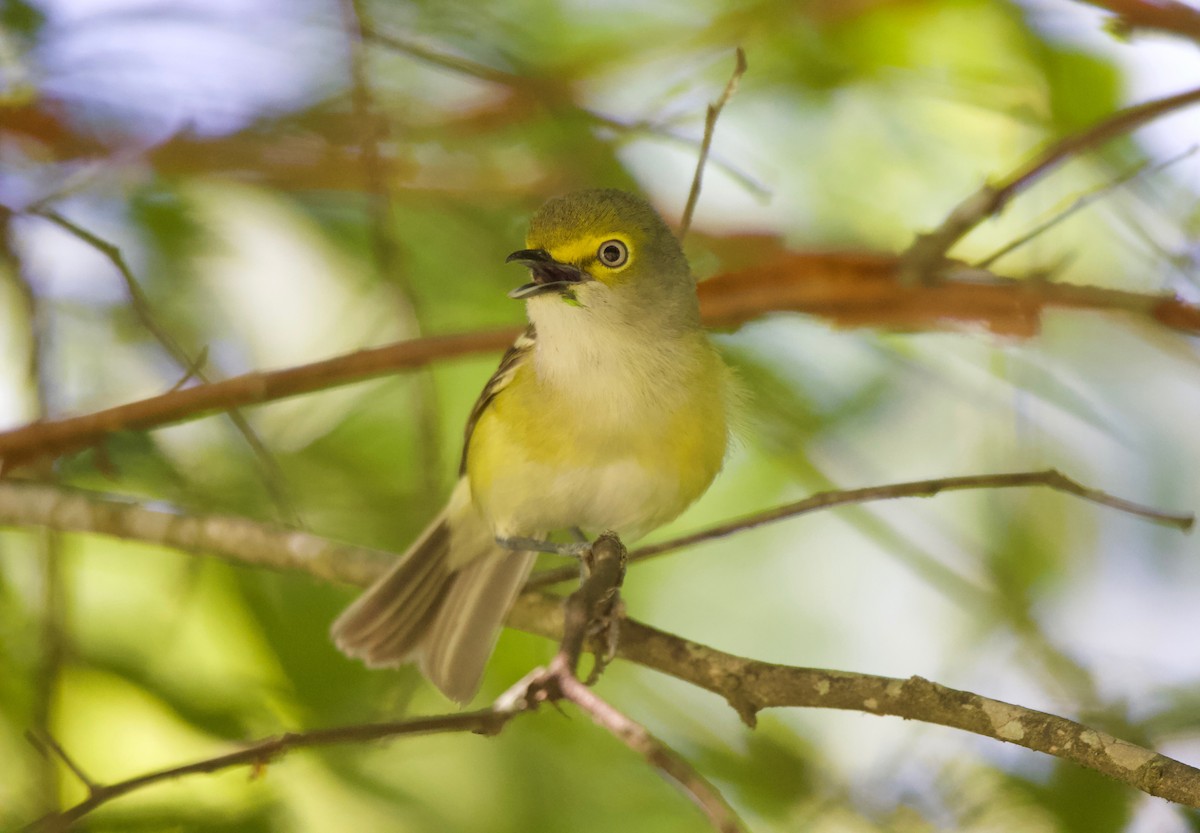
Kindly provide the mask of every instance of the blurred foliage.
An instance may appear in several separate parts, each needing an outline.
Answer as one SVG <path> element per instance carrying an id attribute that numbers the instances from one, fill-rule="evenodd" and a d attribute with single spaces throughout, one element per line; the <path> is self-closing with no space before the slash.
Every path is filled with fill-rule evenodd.
<path id="1" fill-rule="evenodd" d="M 523 311 L 502 296 L 518 278 L 502 259 L 522 242 L 525 216 L 547 196 L 584 185 L 641 190 L 673 219 L 684 205 L 705 112 L 743 46 L 751 68 L 719 126 L 689 252 L 702 276 L 755 263 L 782 248 L 900 248 L 989 176 L 1009 171 L 1040 146 L 1145 95 L 1137 79 L 1200 78 L 1200 64 L 1150 45 L 1111 42 L 1095 13 L 1067 0 L 628 1 L 358 2 L 362 40 L 346 28 L 347 1 L 0 0 L 0 425 L 86 412 L 169 390 L 185 373 L 143 325 L 147 313 L 215 377 L 296 364 L 411 336 L 517 324 Z M 633 571 L 626 596 L 631 614 L 715 647 L 775 661 L 931 679 L 1066 715 L 1197 763 L 1200 565 L 1194 541 L 1062 497 L 1040 493 L 964 495 L 844 510 L 739 535 Z M 50 732 L 95 780 L 107 782 L 212 754 L 264 734 L 447 710 L 412 669 L 374 673 L 339 656 L 325 632 L 351 590 L 116 541 L 6 529 L 0 548 L 0 830 L 83 796 L 83 787 L 24 740 L 26 731 Z M 714 489 L 661 537 L 833 487 L 1053 465 L 1097 488 L 1173 510 L 1200 507 L 1197 362 L 1193 343 L 1118 319 L 1062 312 L 1028 344 L 974 336 L 832 332 L 823 322 L 776 314 L 718 339 L 747 389 L 739 443 Z M 715 698 L 619 663 L 600 684 L 604 695 L 673 745 L 721 787 L 756 831 L 1200 830 L 1196 816 L 1065 764 L 937 727 L 845 714 L 773 712 L 751 733 Z M 287 755 L 250 779 L 241 770 L 134 792 L 93 815 L 86 830 L 695 831 L 696 811 L 628 750 L 569 710 L 522 717 L 496 738 L 450 735 Z M 465 415 L 497 359 L 485 356 L 261 407 L 246 413 L 268 456 L 257 455 L 225 416 L 146 433 L 122 433 L 31 476 L 201 511 L 298 522 L 318 533 L 401 551 L 437 509 L 452 484 Z M 1197 165 L 1188 160 L 1124 185 L 1001 262 L 1006 272 L 1196 297 Z M 1174 120 L 1076 160 L 965 240 L 964 257 L 985 255 L 1143 160 L 1161 161 L 1195 142 L 1197 123 Z M 487 677 L 481 702 L 550 657 L 546 641 L 505 632 Z M 120 248 L 147 299 L 139 311 L 109 259 L 41 216 L 49 208 Z M 355 106 L 350 58 L 364 60 L 372 106 Z"/>

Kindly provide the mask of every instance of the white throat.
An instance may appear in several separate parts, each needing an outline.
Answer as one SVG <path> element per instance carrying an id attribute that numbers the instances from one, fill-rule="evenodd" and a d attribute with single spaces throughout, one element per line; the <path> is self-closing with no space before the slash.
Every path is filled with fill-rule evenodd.
<path id="1" fill-rule="evenodd" d="M 607 302 L 608 289 L 598 287 L 582 299 L 586 307 L 576 307 L 551 294 L 530 299 L 527 310 L 537 332 L 534 365 L 541 383 L 578 401 L 609 410 L 616 404 L 657 410 L 672 406 L 698 368 L 694 341 L 703 335 L 663 326 L 658 316 L 639 310 L 637 316 L 624 315 L 619 305 Z"/>

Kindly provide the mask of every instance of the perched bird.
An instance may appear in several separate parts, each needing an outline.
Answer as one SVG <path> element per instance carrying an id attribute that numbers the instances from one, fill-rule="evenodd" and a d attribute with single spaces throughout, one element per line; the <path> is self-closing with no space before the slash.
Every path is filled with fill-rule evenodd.
<path id="1" fill-rule="evenodd" d="M 467 424 L 459 480 L 443 510 L 422 533 L 406 554 L 335 621 L 331 633 L 340 650 L 375 667 L 413 662 L 449 698 L 463 703 L 475 695 L 504 618 L 533 566 L 535 553 L 505 547 L 504 538 L 539 538 L 563 529 L 615 530 L 627 543 L 674 518 L 706 490 L 722 465 L 728 438 L 727 407 L 732 387 L 729 372 L 701 329 L 695 283 L 679 244 L 659 215 L 644 200 L 618 190 L 586 190 L 550 200 L 531 219 L 525 246 L 506 258 L 529 268 L 531 280 L 508 295 L 526 301 L 529 326 L 506 353 L 473 408 Z"/>

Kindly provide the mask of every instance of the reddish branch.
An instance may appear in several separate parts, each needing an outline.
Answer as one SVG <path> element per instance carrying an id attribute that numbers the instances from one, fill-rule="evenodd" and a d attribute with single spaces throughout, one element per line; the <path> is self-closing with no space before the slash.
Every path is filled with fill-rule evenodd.
<path id="1" fill-rule="evenodd" d="M 1118 31 L 1124 34 L 1139 31 L 1156 31 L 1179 35 L 1200 42 L 1200 9 L 1174 0 L 1079 0 L 1087 4 L 1114 13 Z"/>
<path id="2" fill-rule="evenodd" d="M 1033 279 L 1016 280 L 956 264 L 943 273 L 952 278 L 933 284 L 921 283 L 909 284 L 901 280 L 903 258 L 885 253 L 783 253 L 766 263 L 716 277 L 700 285 L 705 318 L 712 326 L 733 326 L 772 310 L 787 310 L 818 315 L 842 327 L 863 327 L 907 331 L 980 327 L 999 335 L 1029 337 L 1039 333 L 1042 314 L 1048 307 L 1129 313 L 1190 335 L 1200 334 L 1200 309 L 1169 295 L 1146 294 Z"/>
<path id="3" fill-rule="evenodd" d="M 790 310 L 824 316 L 840 326 L 919 330 L 974 324 L 999 334 L 1028 337 L 1038 332 L 1042 311 L 1049 307 L 1125 311 L 1185 333 L 1200 334 L 1200 309 L 1169 295 L 1151 295 L 1037 280 L 1015 280 L 946 260 L 948 250 L 978 223 L 1000 211 L 1016 194 L 1063 161 L 1174 110 L 1200 101 L 1200 88 L 1124 110 L 1092 128 L 1058 142 L 995 185 L 988 184 L 957 206 L 935 232 L 919 236 L 901 257 L 885 254 L 813 254 L 785 252 L 766 262 L 720 276 L 699 286 L 705 320 L 712 326 L 734 326 L 770 311 Z M 505 347 L 516 329 L 424 338 L 280 371 L 250 374 L 214 384 L 191 387 L 84 416 L 35 424 L 0 433 L 0 474 L 34 459 L 57 456 L 96 444 L 111 432 L 145 430 L 212 413 L 310 392 L 427 364 L 434 360 Z"/>
<path id="4" fill-rule="evenodd" d="M 399 370 L 421 367 L 435 360 L 486 351 L 498 351 L 510 343 L 517 332 L 516 328 L 423 338 L 356 352 L 319 362 L 276 371 L 247 374 L 211 384 L 193 386 L 81 416 L 50 422 L 39 422 L 0 434 L 0 472 L 42 456 L 57 456 L 94 445 L 108 435 L 120 431 L 145 430 L 242 406 L 262 403 L 386 375 Z"/>
<path id="5" fill-rule="evenodd" d="M 716 327 L 733 327 L 772 311 L 795 311 L 821 316 L 840 326 L 914 331 L 977 326 L 1005 336 L 1030 337 L 1038 332 L 1043 311 L 1054 307 L 1130 313 L 1186 334 L 1200 334 L 1200 309 L 1169 295 L 1154 295 L 1036 280 L 1012 280 L 978 270 L 964 270 L 970 279 L 908 286 L 900 280 L 901 258 L 884 253 L 783 253 L 766 263 L 721 275 L 700 284 L 701 307 L 707 324 Z M 516 328 L 420 338 L 282 370 L 247 374 L 211 384 L 197 385 L 85 415 L 23 426 L 0 434 L 0 472 L 45 456 L 58 456 L 94 445 L 113 432 L 151 429 L 236 408 L 334 387 L 424 366 L 436 360 L 504 349 L 518 332 Z"/>

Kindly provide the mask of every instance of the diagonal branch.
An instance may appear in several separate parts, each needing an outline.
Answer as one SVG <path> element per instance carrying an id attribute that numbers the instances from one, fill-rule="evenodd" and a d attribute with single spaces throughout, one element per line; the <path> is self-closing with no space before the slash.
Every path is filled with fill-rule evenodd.
<path id="1" fill-rule="evenodd" d="M 917 676 L 904 679 L 841 671 L 779 665 L 735 656 L 631 620 L 624 620 L 618 656 L 673 676 L 723 697 L 752 728 L 758 712 L 767 708 L 793 707 L 849 710 L 943 725 L 1048 754 L 1095 771 L 1147 793 L 1193 808 L 1200 808 L 1200 769 L 1065 718 L 944 686 Z M 509 618 L 509 625 L 537 635 L 554 637 L 561 625 L 561 613 L 556 597 L 527 592 Z"/>
<path id="2" fill-rule="evenodd" d="M 420 338 L 361 351 L 310 364 L 275 371 L 250 373 L 208 384 L 188 387 L 85 415 L 49 422 L 35 423 L 0 433 L 0 474 L 16 466 L 43 456 L 58 456 L 96 444 L 117 431 L 144 430 L 249 405 L 258 404 L 387 375 L 400 370 L 425 366 L 434 360 L 505 348 L 516 335 L 515 328 Z"/>
<path id="3" fill-rule="evenodd" d="M 577 677 L 577 667 L 587 640 L 606 632 L 610 638 L 602 641 L 610 650 L 616 647 L 615 630 L 622 626 L 618 596 L 625 574 L 627 559 L 626 547 L 614 533 L 606 532 L 597 538 L 583 555 L 584 576 L 578 589 L 558 604 L 559 621 L 552 638 L 559 638 L 559 649 L 547 669 L 535 671 L 499 699 L 498 704 L 512 699 L 532 707 L 541 702 L 571 701 L 600 726 L 642 757 L 673 783 L 698 806 L 718 833 L 743 833 L 744 829 L 736 813 L 717 789 L 684 758 L 638 723 L 595 693 L 589 686 L 598 676 L 608 658 L 597 655 L 596 668 L 586 684 Z"/>
<path id="4" fill-rule="evenodd" d="M 936 723 L 1042 752 L 1094 770 L 1147 793 L 1200 809 L 1200 770 L 1068 719 L 945 687 L 915 676 L 906 680 L 864 674 L 778 665 L 737 657 L 624 618 L 617 655 L 722 695 L 751 726 L 759 710 L 774 707 L 809 707 L 846 709 Z M 305 572 L 322 579 L 367 585 L 388 568 L 395 555 L 235 518 L 181 516 L 62 488 L 6 481 L 0 483 L 0 525 L 46 526 L 64 531 L 93 532 L 211 554 L 239 563 Z M 557 640 L 564 632 L 561 599 L 534 591 L 522 594 L 507 621 L 509 625 Z"/>
<path id="5" fill-rule="evenodd" d="M 680 756 L 638 724 L 599 697 L 577 678 L 575 671 L 586 640 L 599 620 L 608 620 L 625 571 L 625 548 L 614 534 L 607 533 L 596 540 L 587 556 L 589 575 L 562 606 L 564 614 L 560 622 L 560 649 L 549 669 L 537 669 L 500 696 L 489 709 L 382 723 L 356 725 L 280 735 L 251 743 L 236 751 L 150 772 L 109 785 L 93 782 L 52 738 L 32 739 L 40 746 L 48 746 L 87 787 L 87 798 L 64 810 L 47 814 L 24 828 L 21 833 L 60 833 L 99 807 L 129 793 L 154 784 L 196 774 L 212 773 L 237 766 L 250 766 L 258 770 L 286 752 L 298 749 L 461 731 L 490 735 L 498 734 L 513 717 L 536 709 L 541 703 L 562 700 L 574 702 L 596 722 L 677 783 L 707 816 L 719 833 L 744 833 L 736 814 L 713 785 Z"/>
<path id="6" fill-rule="evenodd" d="M 1011 199 L 1064 161 L 1130 132 L 1163 115 L 1200 102 L 1200 88 L 1195 88 L 1178 94 L 1154 100 L 1119 111 L 1086 131 L 1068 136 L 1046 148 L 1031 160 L 1010 173 L 996 184 L 987 183 L 956 206 L 936 230 L 918 235 L 905 254 L 902 275 L 909 284 L 925 283 L 939 274 L 951 248 L 969 232 L 986 219 L 999 213 Z"/>
<path id="7" fill-rule="evenodd" d="M 399 737 L 452 732 L 470 732 L 486 735 L 497 734 L 518 712 L 490 708 L 477 711 L 383 723 L 354 725 L 297 733 L 289 733 L 256 741 L 232 752 L 182 765 L 162 769 L 110 784 L 87 782 L 88 797 L 66 810 L 45 816 L 22 829 L 22 833 L 59 833 L 99 807 L 136 790 L 155 784 L 196 774 L 208 774 L 239 766 L 263 767 L 282 754 L 293 750 L 351 743 L 362 743 Z"/>
<path id="8" fill-rule="evenodd" d="M 841 506 L 912 497 L 929 498 L 944 492 L 981 489 L 997 489 L 1042 486 L 1157 523 L 1189 532 L 1195 519 L 1192 513 L 1170 513 L 1137 504 L 1082 485 L 1055 470 L 942 478 L 854 489 L 820 492 L 796 502 L 755 513 L 693 533 L 635 549 L 629 556 L 630 563 L 651 559 L 699 543 L 727 536 L 743 530 Z M 543 571 L 529 579 L 528 588 L 542 588 L 575 578 L 578 571 L 573 567 Z"/>

